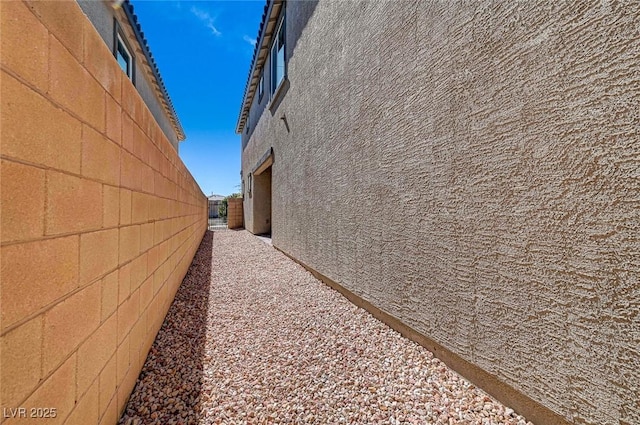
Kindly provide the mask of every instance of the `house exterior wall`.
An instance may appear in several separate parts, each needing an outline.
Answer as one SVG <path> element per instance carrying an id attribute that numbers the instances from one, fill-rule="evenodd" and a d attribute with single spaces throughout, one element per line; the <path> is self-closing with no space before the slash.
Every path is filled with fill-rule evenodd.
<path id="1" fill-rule="evenodd" d="M 251 105 L 249 114 L 248 123 L 241 137 L 242 143 L 243 150 L 250 138 L 257 123 L 261 116 L 265 111 L 265 109 L 269 102 L 270 97 L 269 94 L 269 83 L 271 76 L 269 67 L 265 66 L 263 71 L 264 85 L 264 93 L 261 99 L 257 94 L 256 94 Z"/>
<path id="2" fill-rule="evenodd" d="M 1 198 L 1 374 L 0 405 L 5 409 L 21 407 L 56 408 L 56 418 L 48 423 L 87 424 L 115 424 L 124 407 L 159 328 L 206 229 L 207 201 L 132 84 L 124 75 L 107 46 L 75 2 L 14 2 L 0 3 L 1 27 Z M 12 418 L 2 424 L 17 423 Z"/>
<path id="3" fill-rule="evenodd" d="M 621 2 L 326 2 L 319 2 L 297 39 L 286 39 L 296 45 L 288 60 L 289 89 L 277 109 L 252 120 L 251 140 L 243 140 L 242 171 L 244 180 L 266 150 L 273 146 L 272 187 L 272 239 L 275 246 L 539 404 L 575 424 L 640 424 L 640 303 L 640 222 L 638 212 L 640 205 L 640 62 L 640 11 L 637 3 Z M 253 232 L 255 194 L 244 198 L 245 227 Z M 306 2 L 287 2 L 287 25 L 296 25 L 297 8 Z M 290 132 L 280 118 L 286 114 Z M 388 206 L 380 212 L 380 199 Z"/>
<path id="4" fill-rule="evenodd" d="M 142 53 L 136 52 L 132 52 L 135 56 L 135 63 L 134 84 L 149 109 L 157 122 L 174 148 L 178 151 L 179 144 L 178 137 L 173 128 L 168 118 L 153 89 L 153 85 L 150 81 L 146 73 L 142 71 L 143 67 Z M 114 10 L 106 1 L 87 0 L 77 2 L 83 11 L 94 26 L 112 53 L 114 50 Z M 127 40 L 132 47 L 137 44 L 136 40 Z"/>
<path id="5" fill-rule="evenodd" d="M 306 0 L 303 2 L 296 2 L 296 4 L 289 8 L 286 17 L 286 36 L 289 41 L 285 46 L 285 55 L 287 62 L 293 55 L 297 41 L 308 20 L 312 16 L 318 0 Z M 263 69 L 264 87 L 264 94 L 261 99 L 257 94 L 257 90 L 250 107 L 248 122 L 248 131 L 243 131 L 241 135 L 242 149 L 244 150 L 252 135 L 258 121 L 261 117 L 263 113 L 272 113 L 268 108 L 271 99 L 270 92 L 271 71 L 268 56 Z"/>

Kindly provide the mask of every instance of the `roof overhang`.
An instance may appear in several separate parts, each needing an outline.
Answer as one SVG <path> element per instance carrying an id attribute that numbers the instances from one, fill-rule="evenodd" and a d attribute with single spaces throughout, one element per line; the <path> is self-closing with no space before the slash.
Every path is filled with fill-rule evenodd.
<path id="1" fill-rule="evenodd" d="M 268 56 L 269 49 L 274 31 L 279 17 L 284 4 L 284 0 L 267 0 L 264 11 L 253 56 L 247 83 L 246 84 L 241 108 L 236 127 L 236 133 L 241 134 L 246 123 L 251 105 L 257 89 L 262 68 Z"/>
<path id="2" fill-rule="evenodd" d="M 121 24 L 126 23 L 127 35 L 138 42 L 135 51 L 143 56 L 142 60 L 144 72 L 148 76 L 155 94 L 171 124 L 172 127 L 176 134 L 179 142 L 185 139 L 184 130 L 178 118 L 154 59 L 151 53 L 143 32 L 129 0 L 124 0 L 123 4 L 115 10 L 116 17 Z"/>

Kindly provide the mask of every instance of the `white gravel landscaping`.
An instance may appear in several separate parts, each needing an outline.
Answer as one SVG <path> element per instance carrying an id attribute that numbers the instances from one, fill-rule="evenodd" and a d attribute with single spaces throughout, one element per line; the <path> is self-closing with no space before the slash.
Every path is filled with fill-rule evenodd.
<path id="1" fill-rule="evenodd" d="M 325 285 L 284 255 L 245 231 L 218 231 L 207 233 L 150 352 L 122 418 L 120 424 L 433 424 L 501 424 L 524 425 L 530 423 L 459 376 L 425 349 L 402 336 Z"/>

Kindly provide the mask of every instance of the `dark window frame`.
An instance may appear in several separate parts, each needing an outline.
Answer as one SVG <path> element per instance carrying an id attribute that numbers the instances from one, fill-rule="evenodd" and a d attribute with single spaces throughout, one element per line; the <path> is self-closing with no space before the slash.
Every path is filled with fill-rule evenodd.
<path id="1" fill-rule="evenodd" d="M 287 67 L 286 44 L 286 20 L 285 11 L 283 10 L 276 26 L 276 30 L 274 33 L 273 40 L 270 49 L 269 57 L 270 77 L 270 94 L 272 99 L 274 98 L 279 88 L 283 85 L 287 78 Z M 277 77 L 278 60 L 278 53 L 282 48 L 283 74 L 280 81 L 276 81 Z"/>
<path id="2" fill-rule="evenodd" d="M 259 95 L 258 99 L 258 103 L 260 103 L 264 95 L 264 69 L 263 69 L 260 75 L 258 87 L 258 95 Z"/>
<path id="3" fill-rule="evenodd" d="M 116 19 L 114 18 L 113 48 L 113 54 L 118 62 L 119 47 L 122 46 L 129 57 L 130 72 L 125 71 L 120 65 L 120 67 L 127 76 L 132 82 L 135 87 L 136 64 L 135 55 L 132 53 L 133 51 L 127 39 L 124 35 L 122 28 Z"/>

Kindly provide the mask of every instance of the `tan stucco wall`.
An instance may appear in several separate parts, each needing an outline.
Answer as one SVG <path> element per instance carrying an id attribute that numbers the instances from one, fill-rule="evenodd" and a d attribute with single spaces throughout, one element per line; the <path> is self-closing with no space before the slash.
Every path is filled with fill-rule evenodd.
<path id="1" fill-rule="evenodd" d="M 156 334 L 207 227 L 207 200 L 167 139 L 131 82 L 126 78 L 106 45 L 75 2 L 13 2 L 0 2 L 1 26 L 1 123 L 1 172 L 0 370 L 0 406 L 5 410 L 36 407 L 56 409 L 54 419 L 33 419 L 48 424 L 115 424 L 130 394 Z M 26 423 L 26 419 L 3 419 L 3 424 Z"/>
<path id="2" fill-rule="evenodd" d="M 273 117 L 268 108 L 259 120 L 241 160 L 245 177 L 270 145 L 274 147 L 272 237 L 275 246 L 575 424 L 640 424 L 640 262 L 640 32 L 640 11 L 638 2 L 409 2 L 320 2 L 304 28 L 288 63 L 290 87 Z M 245 222 L 251 231 L 254 198 L 245 197 Z M 295 25 L 297 2 L 289 2 L 287 25 Z M 284 128 L 283 113 L 291 130 Z"/>

